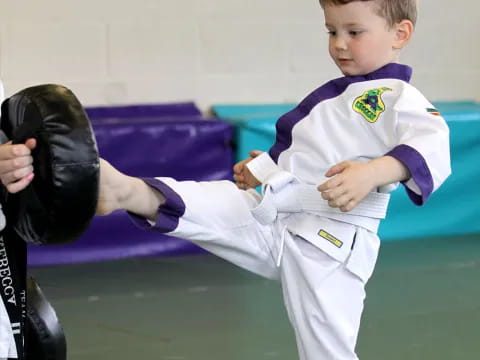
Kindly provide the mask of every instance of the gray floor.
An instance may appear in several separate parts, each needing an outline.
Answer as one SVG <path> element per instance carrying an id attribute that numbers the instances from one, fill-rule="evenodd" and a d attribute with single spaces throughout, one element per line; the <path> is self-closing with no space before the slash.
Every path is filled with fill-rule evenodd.
<path id="1" fill-rule="evenodd" d="M 297 358 L 293 336 L 282 303 L 279 285 L 252 275 L 212 256 L 201 255 L 175 258 L 135 259 L 105 263 L 30 269 L 55 308 L 67 335 L 69 360 L 132 360 L 154 359 L 167 360 L 247 360 L 263 359 L 292 360 Z M 366 307 L 359 339 L 358 352 L 362 360 L 480 360 L 480 235 L 383 243 L 376 271 L 368 286 Z"/>

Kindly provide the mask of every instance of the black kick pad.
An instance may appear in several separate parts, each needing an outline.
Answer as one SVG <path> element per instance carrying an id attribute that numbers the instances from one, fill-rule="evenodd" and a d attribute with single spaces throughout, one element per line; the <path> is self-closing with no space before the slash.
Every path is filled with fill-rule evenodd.
<path id="1" fill-rule="evenodd" d="M 69 242 L 79 237 L 86 229 L 95 213 L 98 195 L 99 169 L 98 149 L 89 120 L 82 106 L 74 94 L 68 89 L 59 85 L 41 85 L 24 89 L 2 102 L 0 128 L 13 143 L 23 143 L 29 138 L 36 138 L 37 145 L 33 152 L 34 179 L 27 188 L 15 194 L 9 194 L 4 208 L 8 221 L 24 241 L 35 244 L 57 244 Z"/>

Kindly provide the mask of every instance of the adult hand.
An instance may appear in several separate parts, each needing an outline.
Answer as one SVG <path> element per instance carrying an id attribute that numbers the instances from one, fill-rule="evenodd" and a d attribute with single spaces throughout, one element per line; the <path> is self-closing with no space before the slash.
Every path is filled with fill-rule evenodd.
<path id="1" fill-rule="evenodd" d="M 27 187 L 34 178 L 33 167 L 33 160 L 31 152 L 36 146 L 36 139 L 30 138 L 23 144 L 13 144 L 10 142 L 0 145 L 0 180 L 10 193 L 16 193 Z"/>

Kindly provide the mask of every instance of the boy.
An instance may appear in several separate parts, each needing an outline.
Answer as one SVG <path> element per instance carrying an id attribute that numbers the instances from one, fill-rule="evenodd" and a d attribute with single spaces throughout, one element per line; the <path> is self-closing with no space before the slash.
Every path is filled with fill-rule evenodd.
<path id="1" fill-rule="evenodd" d="M 446 124 L 425 98 L 409 84 L 411 68 L 397 63 L 399 51 L 407 44 L 412 34 L 416 18 L 416 0 L 321 0 L 329 36 L 329 53 L 345 77 L 333 80 L 313 92 L 294 109 L 278 120 L 276 142 L 268 153 L 252 153 L 252 157 L 235 165 L 235 179 L 239 188 L 229 181 L 206 182 L 178 181 L 170 178 L 140 179 L 123 174 L 101 159 L 100 192 L 97 213 L 103 216 L 119 208 L 129 211 L 137 225 L 191 240 L 209 251 L 261 276 L 281 281 L 286 309 L 295 332 L 300 360 L 357 359 L 355 348 L 365 294 L 364 288 L 374 269 L 380 241 L 376 233 L 380 221 L 385 215 L 390 191 L 402 181 L 413 203 L 420 205 L 436 190 L 450 173 L 448 131 Z M 250 188 L 262 183 L 263 196 Z M 3 180 L 5 184 L 10 185 L 15 179 Z"/>

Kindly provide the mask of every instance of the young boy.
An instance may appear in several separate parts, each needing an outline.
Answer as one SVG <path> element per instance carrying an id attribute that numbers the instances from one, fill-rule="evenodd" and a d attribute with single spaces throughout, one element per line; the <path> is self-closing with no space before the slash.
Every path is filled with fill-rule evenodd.
<path id="1" fill-rule="evenodd" d="M 190 240 L 211 252 L 261 276 L 281 281 L 285 305 L 297 339 L 299 358 L 303 360 L 357 359 L 355 349 L 365 294 L 365 285 L 373 272 L 380 242 L 377 233 L 379 221 L 385 217 L 390 193 L 401 181 L 413 202 L 421 206 L 450 173 L 448 128 L 431 104 L 409 83 L 411 68 L 397 63 L 399 53 L 411 37 L 416 19 L 416 0 L 320 0 L 329 34 L 329 53 L 345 77 L 328 82 L 309 95 L 293 110 L 278 119 L 276 142 L 268 153 L 252 153 L 252 157 L 235 165 L 235 179 L 239 188 L 229 181 L 206 182 L 178 181 L 171 178 L 140 179 L 122 174 L 102 159 L 98 214 L 105 215 L 117 209 L 126 209 L 139 226 Z M 11 186 L 16 180 L 0 175 L 5 184 Z M 262 183 L 263 196 L 250 188 Z"/>

